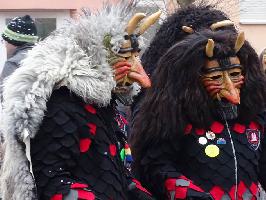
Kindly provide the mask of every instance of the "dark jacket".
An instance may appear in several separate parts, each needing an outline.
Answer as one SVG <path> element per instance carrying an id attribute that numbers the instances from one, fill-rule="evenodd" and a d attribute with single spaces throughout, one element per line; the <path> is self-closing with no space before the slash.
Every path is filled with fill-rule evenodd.
<path id="1" fill-rule="evenodd" d="M 95 105 L 85 104 L 82 99 L 71 93 L 68 89 L 64 87 L 54 91 L 50 99 L 47 104 L 47 111 L 39 130 L 35 138 L 31 140 L 31 148 L 32 166 L 37 188 L 38 200 L 45 200 L 56 199 L 57 195 L 65 197 L 75 190 L 80 196 L 82 192 L 88 198 L 68 197 L 72 200 L 77 199 L 86 199 L 90 200 L 94 198 L 104 200 L 150 200 L 152 199 L 147 191 L 139 185 L 137 181 L 132 177 L 124 161 L 121 160 L 120 153 L 126 144 L 126 139 L 124 133 L 118 126 L 118 113 L 115 108 L 115 103 L 105 107 L 99 107 Z"/>
<path id="2" fill-rule="evenodd" d="M 20 62 L 25 58 L 28 51 L 33 48 L 32 44 L 25 44 L 25 45 L 18 47 L 17 48 L 13 54 L 13 55 L 10 56 L 5 63 L 0 77 L 0 93 L 1 99 L 2 101 L 3 83 L 4 79 L 11 75 L 14 71 L 20 67 Z"/>
<path id="3" fill-rule="evenodd" d="M 258 188 L 258 182 L 260 182 L 263 188 L 266 189 L 266 177 L 265 168 L 266 164 L 265 149 L 266 147 L 263 129 L 264 122 L 259 123 L 252 121 L 246 124 L 242 124 L 237 121 L 228 122 L 229 125 L 228 130 L 224 123 L 217 121 L 212 124 L 208 130 L 188 125 L 185 131 L 185 135 L 177 140 L 165 140 L 160 142 L 160 148 L 156 145 L 148 144 L 145 152 L 140 161 L 140 165 L 137 170 L 145 186 L 153 192 L 160 199 L 166 199 L 165 181 L 172 178 L 179 178 L 184 176 L 193 181 L 193 183 L 204 191 L 210 193 L 215 200 L 228 199 L 234 199 L 234 190 L 236 181 L 235 176 L 236 170 L 235 166 L 237 165 L 237 170 L 238 198 L 246 200 L 256 199 Z M 210 148 L 214 146 L 217 150 L 217 155 L 211 155 L 215 152 Z M 231 142 L 230 133 L 232 138 L 235 154 Z M 233 160 L 236 156 L 237 163 Z"/>

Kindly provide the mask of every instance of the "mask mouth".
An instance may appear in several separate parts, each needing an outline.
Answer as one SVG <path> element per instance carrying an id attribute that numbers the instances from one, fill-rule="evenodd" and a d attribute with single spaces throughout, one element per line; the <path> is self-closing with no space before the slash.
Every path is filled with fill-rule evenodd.
<path id="1" fill-rule="evenodd" d="M 133 85 L 127 86 L 117 86 L 113 89 L 112 93 L 114 98 L 118 100 L 123 104 L 126 106 L 128 106 L 132 104 L 134 100 L 134 97 L 140 93 L 141 91 L 141 86 L 139 84 L 135 83 L 131 84 Z"/>
<path id="2" fill-rule="evenodd" d="M 237 105 L 230 102 L 225 98 L 221 98 L 221 99 L 219 102 L 218 100 L 216 101 L 215 102 L 217 113 L 220 118 L 224 120 L 232 120 L 237 118 L 238 116 L 238 107 Z"/>
<path id="3" fill-rule="evenodd" d="M 113 91 L 114 93 L 119 94 L 128 94 L 130 91 L 131 90 L 129 86 L 131 85 L 126 85 L 124 86 L 117 86 Z"/>
<path id="4" fill-rule="evenodd" d="M 223 97 L 219 100 L 218 100 L 221 105 L 226 105 L 231 103 L 228 101 L 229 100 Z"/>

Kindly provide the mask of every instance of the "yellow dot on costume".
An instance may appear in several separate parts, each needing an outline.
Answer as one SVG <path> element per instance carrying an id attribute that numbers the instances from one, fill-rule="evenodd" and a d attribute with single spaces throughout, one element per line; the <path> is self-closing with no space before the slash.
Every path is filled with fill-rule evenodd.
<path id="1" fill-rule="evenodd" d="M 220 151 L 218 147 L 215 145 L 209 145 L 207 146 L 206 146 L 205 150 L 205 154 L 210 157 L 213 158 L 219 155 L 219 151 Z"/>

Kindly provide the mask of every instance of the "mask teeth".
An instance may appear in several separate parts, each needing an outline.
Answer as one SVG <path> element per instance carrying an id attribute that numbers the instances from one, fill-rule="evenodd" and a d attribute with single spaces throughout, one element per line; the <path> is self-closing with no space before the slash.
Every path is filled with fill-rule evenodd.
<path id="1" fill-rule="evenodd" d="M 217 97 L 218 101 L 221 101 L 221 97 L 220 97 L 219 93 L 217 93 Z"/>

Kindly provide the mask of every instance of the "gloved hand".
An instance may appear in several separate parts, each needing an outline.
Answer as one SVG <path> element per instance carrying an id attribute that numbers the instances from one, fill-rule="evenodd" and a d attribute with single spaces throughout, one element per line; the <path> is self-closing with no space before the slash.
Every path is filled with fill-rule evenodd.
<path id="1" fill-rule="evenodd" d="M 140 183 L 140 182 L 134 179 L 129 183 L 128 188 L 129 196 L 130 200 L 156 200 L 152 197 L 151 193 L 146 190 Z"/>
<path id="2" fill-rule="evenodd" d="M 169 200 L 181 199 L 194 200 L 213 200 L 212 196 L 208 193 L 204 192 L 201 188 L 193 184 L 193 182 L 183 176 L 180 176 L 180 177 L 176 179 L 172 178 L 166 180 L 165 185 L 165 186 L 167 190 Z"/>

